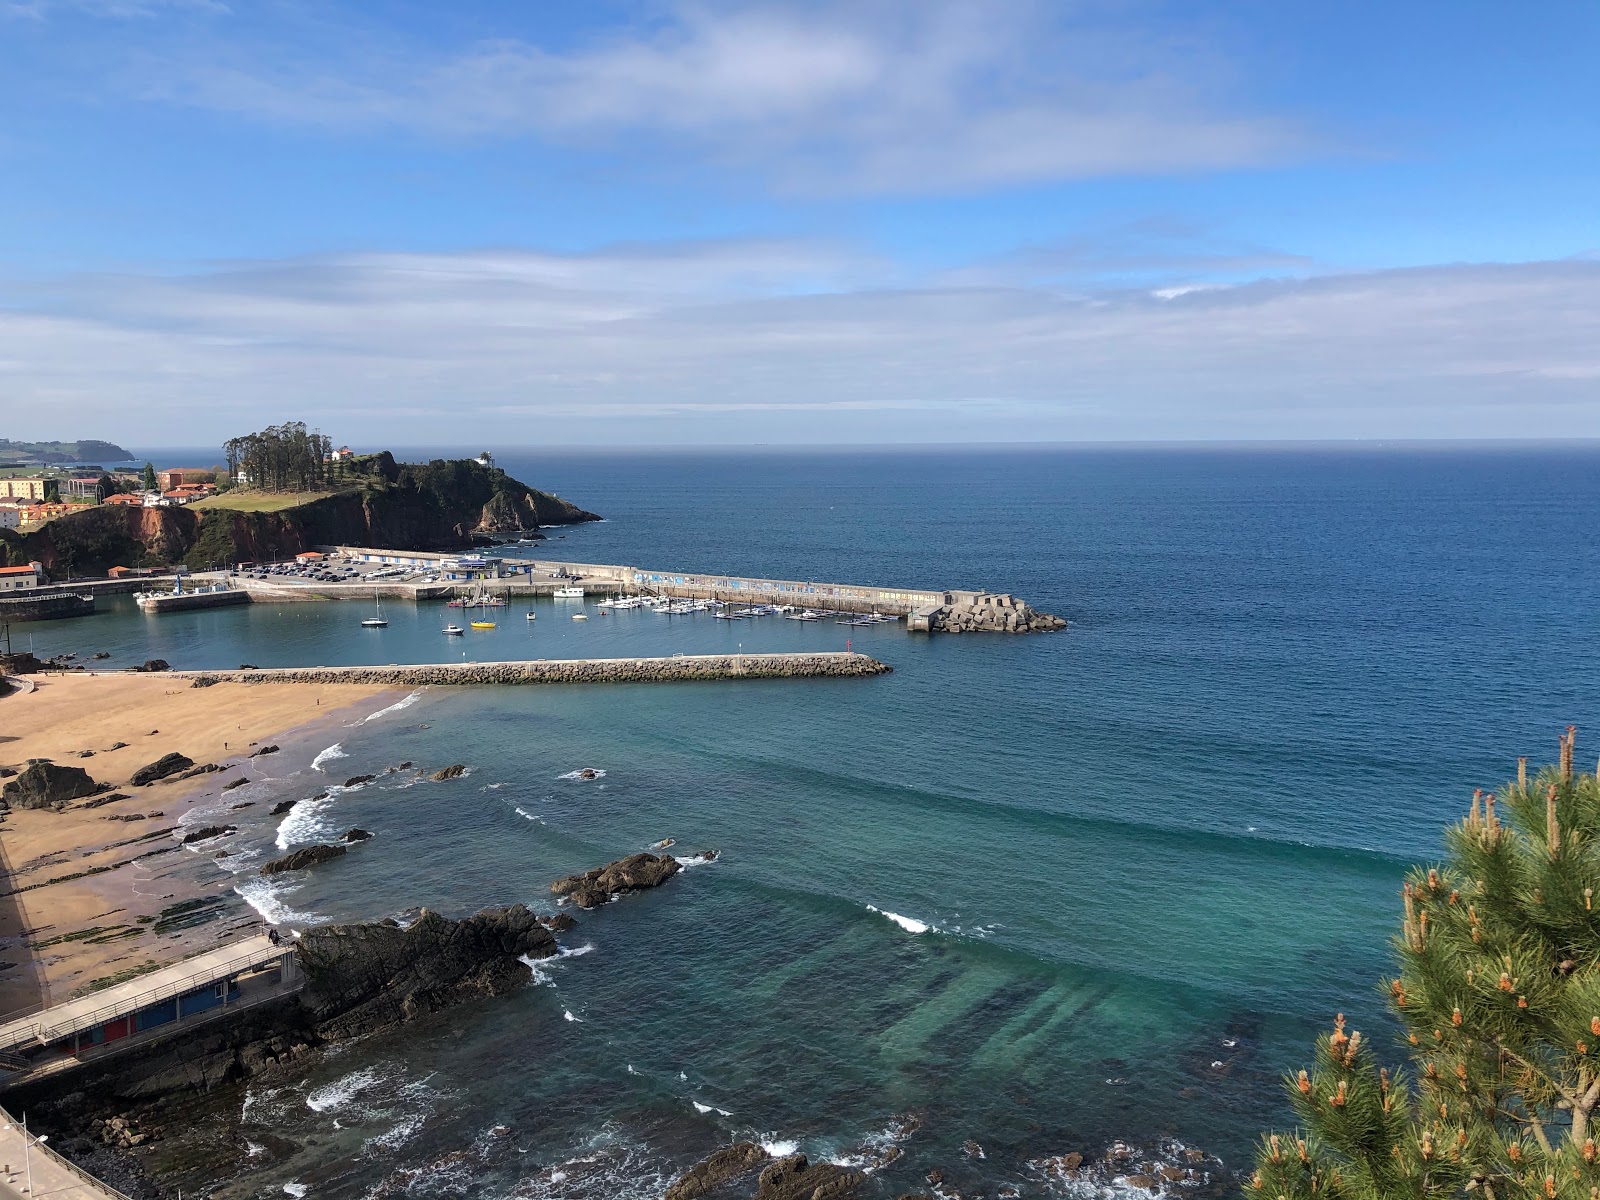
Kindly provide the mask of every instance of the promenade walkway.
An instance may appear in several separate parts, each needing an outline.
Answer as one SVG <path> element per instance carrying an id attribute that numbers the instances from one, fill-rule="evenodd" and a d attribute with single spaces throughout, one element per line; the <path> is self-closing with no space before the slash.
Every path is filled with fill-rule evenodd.
<path id="1" fill-rule="evenodd" d="M 25 1130 L 21 1121 L 4 1109 L 0 1109 L 0 1200 L 128 1200 L 125 1194 L 98 1181 L 60 1156 Z"/>
<path id="2" fill-rule="evenodd" d="M 11 1051 L 54 1042 L 101 1025 L 116 1018 L 260 968 L 292 954 L 292 947 L 275 944 L 263 934 L 232 943 L 83 997 L 0 1022 L 0 1050 Z"/>

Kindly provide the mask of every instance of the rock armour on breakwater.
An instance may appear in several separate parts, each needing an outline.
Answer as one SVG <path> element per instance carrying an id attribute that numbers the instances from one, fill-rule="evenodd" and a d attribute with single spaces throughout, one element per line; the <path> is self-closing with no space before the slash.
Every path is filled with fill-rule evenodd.
<path id="1" fill-rule="evenodd" d="M 516 661 L 475 663 L 263 669 L 247 671 L 206 671 L 172 672 L 174 676 L 192 679 L 193 686 L 208 686 L 220 682 L 251 683 L 363 683 L 394 686 L 689 681 L 764 678 L 854 677 L 884 674 L 893 668 L 866 655 L 832 652 L 805 654 L 757 654 L 618 659 Z"/>
<path id="2" fill-rule="evenodd" d="M 993 632 L 1020 633 L 1054 631 L 1066 627 L 1067 622 L 1060 617 L 1038 612 L 1018 598 L 1004 594 L 982 594 L 940 608 L 930 617 L 930 630 L 934 632 Z"/>

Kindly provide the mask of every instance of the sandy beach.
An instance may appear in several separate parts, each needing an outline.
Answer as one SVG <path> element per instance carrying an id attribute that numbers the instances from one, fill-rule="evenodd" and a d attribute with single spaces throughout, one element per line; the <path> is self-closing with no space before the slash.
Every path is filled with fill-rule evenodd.
<path id="1" fill-rule="evenodd" d="M 33 757 L 82 768 L 128 798 L 105 803 L 102 797 L 75 801 L 64 811 L 11 809 L 0 822 L 0 1014 L 62 1001 L 91 984 L 170 962 L 227 938 L 242 936 L 260 924 L 233 896 L 226 877 L 210 878 L 195 854 L 181 852 L 174 828 L 191 806 L 239 778 L 256 778 L 251 751 L 346 717 L 349 707 L 398 694 L 381 686 L 342 684 L 221 684 L 201 689 L 162 675 L 34 675 L 34 692 L 0 696 L 0 764 L 20 769 Z M 133 772 L 172 751 L 227 770 L 135 788 L 128 784 Z"/>

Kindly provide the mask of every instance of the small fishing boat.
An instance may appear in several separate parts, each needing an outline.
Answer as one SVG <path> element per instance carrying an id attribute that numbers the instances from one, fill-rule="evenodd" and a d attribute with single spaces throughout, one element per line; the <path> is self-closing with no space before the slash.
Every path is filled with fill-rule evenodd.
<path id="1" fill-rule="evenodd" d="M 562 599 L 582 599 L 585 593 L 583 587 L 572 585 L 556 588 L 553 594 L 555 598 Z"/>
<path id="2" fill-rule="evenodd" d="M 459 636 L 464 634 L 464 629 L 460 626 L 452 623 L 446 626 L 441 630 L 444 634 L 452 636 Z"/>
<path id="3" fill-rule="evenodd" d="M 526 615 L 526 619 L 528 622 L 532 622 L 536 620 L 536 615 L 533 611 L 529 611 Z"/>
<path id="4" fill-rule="evenodd" d="M 480 620 L 475 620 L 470 622 L 471 628 L 477 630 L 484 630 L 496 628 L 496 623 L 492 621 Z"/>
<path id="5" fill-rule="evenodd" d="M 572 620 L 579 621 L 585 621 L 589 619 L 586 613 L 572 613 Z"/>

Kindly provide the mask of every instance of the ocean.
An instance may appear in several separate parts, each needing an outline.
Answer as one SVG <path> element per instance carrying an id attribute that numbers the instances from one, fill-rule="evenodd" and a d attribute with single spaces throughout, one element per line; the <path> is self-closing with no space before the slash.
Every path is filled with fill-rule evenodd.
<path id="1" fill-rule="evenodd" d="M 1337 1010 L 1388 1044 L 1379 980 L 1387 966 L 1403 870 L 1440 853 L 1440 829 L 1528 754 L 1543 762 L 1567 723 L 1593 727 L 1600 473 L 1594 448 L 741 450 L 652 453 L 495 450 L 511 474 L 606 516 L 528 551 L 544 557 L 817 580 L 1007 590 L 1073 622 L 1064 633 L 1006 638 L 627 612 L 576 624 L 557 601 L 502 611 L 496 631 L 445 640 L 442 607 L 387 604 L 388 629 L 364 630 L 355 605 L 272 605 L 144 618 L 122 597 L 102 616 L 25 627 L 38 653 L 109 651 L 116 666 L 161 656 L 180 666 L 372 663 L 855 646 L 896 668 L 871 680 L 428 691 L 303 749 L 237 799 L 303 795 L 403 760 L 472 768 L 453 784 L 380 781 L 245 827 L 237 885 L 259 909 L 291 924 L 548 900 L 552 879 L 676 837 L 676 852 L 722 851 L 664 886 L 585 915 L 525 992 L 344 1047 L 299 1081 L 229 1098 L 241 1138 L 259 1150 L 217 1195 L 651 1197 L 706 1152 L 741 1137 L 844 1162 L 904 1153 L 872 1176 L 868 1196 L 918 1190 L 932 1167 L 969 1195 L 1096 1195 L 1096 1184 L 1050 1181 L 1041 1160 L 1123 1141 L 1149 1151 L 1198 1148 L 1220 1181 L 1247 1167 L 1257 1130 L 1289 1121 L 1279 1082 Z M 249 873 L 265 857 L 353 826 L 377 834 L 341 861 L 269 886 Z M 152 451 L 158 465 L 215 459 L 216 454 Z M 582 766 L 605 772 L 593 782 L 562 778 Z"/>

